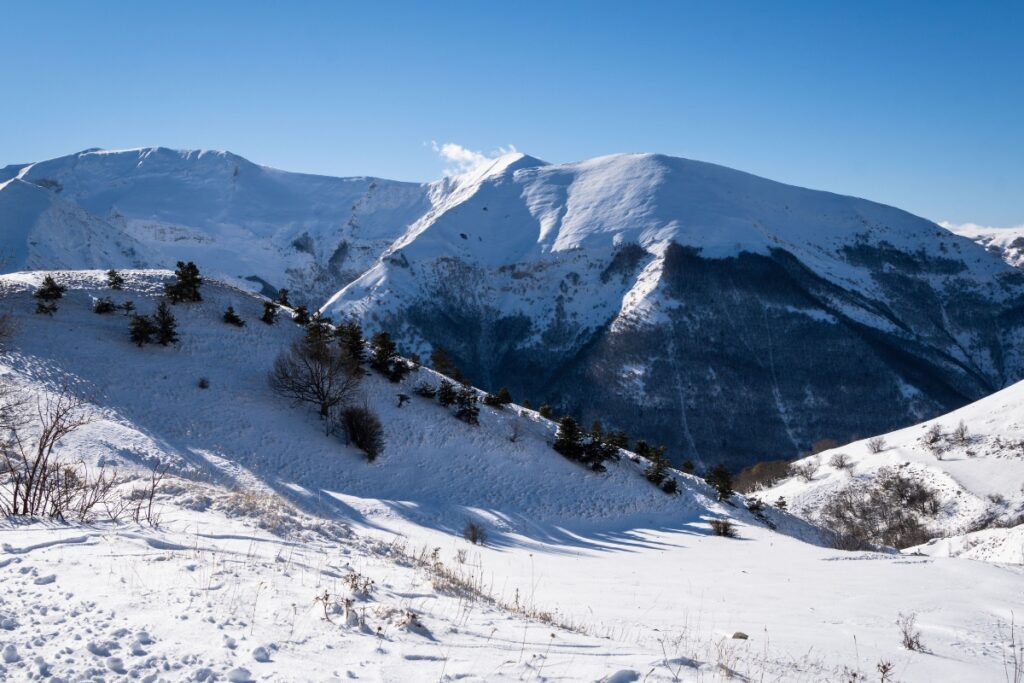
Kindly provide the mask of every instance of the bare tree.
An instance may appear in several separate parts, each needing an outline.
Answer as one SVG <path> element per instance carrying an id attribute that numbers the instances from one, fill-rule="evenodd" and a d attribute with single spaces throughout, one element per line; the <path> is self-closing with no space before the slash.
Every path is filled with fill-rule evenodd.
<path id="1" fill-rule="evenodd" d="M 66 387 L 57 394 L 36 400 L 34 410 L 28 397 L 7 385 L 0 390 L 0 430 L 4 431 L 0 446 L 0 512 L 7 516 L 26 516 L 45 515 L 63 520 L 69 512 L 85 518 L 101 497 L 108 494 L 113 485 L 113 477 L 90 477 L 84 466 L 71 466 L 59 461 L 54 452 L 59 442 L 91 421 L 84 410 L 84 402 Z"/>
<path id="2" fill-rule="evenodd" d="M 336 344 L 306 339 L 295 340 L 289 349 L 278 356 L 268 378 L 271 389 L 279 395 L 292 400 L 296 404 L 307 403 L 317 406 L 321 419 L 325 420 L 327 433 L 331 430 L 333 422 L 330 418 L 334 410 L 348 402 L 352 397 L 359 383 L 361 375 L 358 363 L 347 353 Z"/>

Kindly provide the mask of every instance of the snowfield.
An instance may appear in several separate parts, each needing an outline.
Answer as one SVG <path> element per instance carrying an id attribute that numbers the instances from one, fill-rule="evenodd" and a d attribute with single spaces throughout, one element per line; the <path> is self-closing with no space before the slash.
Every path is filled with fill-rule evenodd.
<path id="1" fill-rule="evenodd" d="M 1010 622 L 1024 612 L 1024 568 L 1006 556 L 983 562 L 939 555 L 837 551 L 822 544 L 823 534 L 802 520 L 769 508 L 763 521 L 745 510 L 740 497 L 724 505 L 700 479 L 676 472 L 680 493 L 669 497 L 642 478 L 643 464 L 627 456 L 599 475 L 566 460 L 550 448 L 556 426 L 529 410 L 481 408 L 480 426 L 464 425 L 438 404 L 411 393 L 413 384 L 439 378 L 422 368 L 397 385 L 373 373 L 362 382 L 362 397 L 385 423 L 386 451 L 373 463 L 335 436 L 326 436 L 315 413 L 271 394 L 265 378 L 274 356 L 302 331 L 283 316 L 273 327 L 259 321 L 263 300 L 234 286 L 207 282 L 202 303 L 174 305 L 181 341 L 173 347 L 133 346 L 123 314 L 97 315 L 91 311 L 95 298 L 131 299 L 140 313 L 152 311 L 170 272 L 125 270 L 126 290 L 110 291 L 100 271 L 53 272 L 68 289 L 53 317 L 34 314 L 32 294 L 46 273 L 21 273 L 0 277 L 1 307 L 12 316 L 14 331 L 0 357 L 5 380 L 40 395 L 68 386 L 87 400 L 93 422 L 60 444 L 62 458 L 119 472 L 122 494 L 147 485 L 155 469 L 168 468 L 156 494 L 157 523 L 7 521 L 0 528 L 0 677 L 6 680 L 277 681 L 331 680 L 804 681 L 879 680 L 878 664 L 891 663 L 891 681 L 1001 681 L 1010 672 Z M 1019 483 L 1019 459 L 980 454 L 978 479 L 1008 496 Z M 916 614 L 924 652 L 903 649 L 895 621 L 900 614 Z M 468 519 L 487 530 L 486 545 L 472 545 L 460 536 Z M 711 519 L 732 519 L 739 533 L 735 539 L 711 535 Z M 225 325 L 220 317 L 229 303 L 247 322 L 243 329 Z M 1003 391 L 1006 421 L 1019 402 Z M 399 392 L 412 397 L 399 408 Z"/>

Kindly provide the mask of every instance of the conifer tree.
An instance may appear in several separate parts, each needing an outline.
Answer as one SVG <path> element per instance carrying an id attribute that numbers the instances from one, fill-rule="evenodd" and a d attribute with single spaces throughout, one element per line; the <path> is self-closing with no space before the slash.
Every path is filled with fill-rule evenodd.
<path id="1" fill-rule="evenodd" d="M 437 393 L 439 404 L 445 407 L 452 405 L 456 401 L 457 393 L 453 384 L 446 379 L 442 379 L 439 386 Z"/>
<path id="2" fill-rule="evenodd" d="M 463 375 L 446 350 L 442 346 L 437 346 L 431 351 L 430 361 L 432 369 L 457 381 L 463 381 Z"/>
<path id="3" fill-rule="evenodd" d="M 141 347 L 145 344 L 150 343 L 157 329 L 153 320 L 148 316 L 135 314 L 131 316 L 130 323 L 130 335 L 131 341 Z"/>
<path id="4" fill-rule="evenodd" d="M 120 305 L 120 307 L 124 312 L 126 316 L 130 316 L 135 309 L 134 303 L 130 300 L 127 300 Z"/>
<path id="5" fill-rule="evenodd" d="M 611 445 L 621 449 L 628 449 L 629 443 L 628 435 L 623 430 L 612 430 L 614 431 L 609 431 L 605 437 L 606 442 Z"/>
<path id="6" fill-rule="evenodd" d="M 276 322 L 277 310 L 277 305 L 270 301 L 264 301 L 263 304 L 264 309 L 260 320 L 268 325 L 272 325 Z"/>
<path id="7" fill-rule="evenodd" d="M 553 418 L 553 409 L 548 403 L 544 402 L 539 406 L 538 411 L 539 415 L 544 418 L 549 419 Z"/>
<path id="8" fill-rule="evenodd" d="M 242 327 L 245 325 L 245 321 L 240 318 L 230 304 L 223 315 L 223 321 L 228 324 L 238 327 Z"/>
<path id="9" fill-rule="evenodd" d="M 288 297 L 289 293 L 289 289 L 282 288 L 278 290 L 277 303 L 281 306 L 287 307 L 291 307 Z"/>
<path id="10" fill-rule="evenodd" d="M 388 372 L 392 361 L 397 356 L 397 347 L 386 331 L 381 331 L 372 336 L 371 342 L 371 351 L 370 364 L 374 369 L 384 373 Z"/>
<path id="11" fill-rule="evenodd" d="M 334 334 L 329 317 L 321 316 L 317 311 L 309 319 L 305 326 L 305 337 L 308 344 L 318 349 L 325 349 L 330 342 Z"/>
<path id="12" fill-rule="evenodd" d="M 354 318 L 349 318 L 339 324 L 335 331 L 338 341 L 341 346 L 355 362 L 362 363 L 365 359 L 365 342 L 362 328 L 358 320 Z"/>
<path id="13" fill-rule="evenodd" d="M 175 273 L 175 280 L 165 285 L 165 291 L 172 303 L 187 302 L 200 302 L 202 298 L 199 290 L 203 280 L 196 265 L 192 261 L 186 262 L 178 261 Z"/>
<path id="14" fill-rule="evenodd" d="M 303 325 L 307 325 L 310 321 L 310 317 L 307 308 L 303 304 L 294 309 L 295 313 L 293 319 L 296 324 Z"/>
<path id="15" fill-rule="evenodd" d="M 719 500 L 726 501 L 734 494 L 732 476 L 728 468 L 720 464 L 710 470 L 705 476 L 705 481 L 710 485 L 715 488 L 718 494 Z"/>
<path id="16" fill-rule="evenodd" d="M 167 346 L 178 342 L 178 336 L 176 332 L 177 324 L 176 320 L 170 308 L 165 301 L 161 301 L 158 306 L 152 320 L 154 327 L 153 334 L 157 343 Z"/>
<path id="17" fill-rule="evenodd" d="M 583 456 L 583 437 L 582 432 L 574 419 L 569 416 L 565 416 L 560 421 L 553 448 L 565 457 L 572 460 L 581 460 Z"/>
<path id="18" fill-rule="evenodd" d="M 501 387 L 497 393 L 496 396 L 501 405 L 506 405 L 511 404 L 513 401 L 512 397 L 509 391 L 506 387 Z"/>
<path id="19" fill-rule="evenodd" d="M 67 288 L 57 283 L 51 275 L 46 275 L 41 285 L 34 294 L 35 298 L 43 302 L 54 302 L 61 299 Z"/>
<path id="20" fill-rule="evenodd" d="M 118 290 L 122 290 L 125 282 L 123 277 L 116 269 L 111 269 L 107 271 L 107 281 L 110 289 Z"/>
<path id="21" fill-rule="evenodd" d="M 96 300 L 94 304 L 94 312 L 98 314 L 105 314 L 114 312 L 117 308 L 116 304 L 108 297 L 103 297 Z"/>

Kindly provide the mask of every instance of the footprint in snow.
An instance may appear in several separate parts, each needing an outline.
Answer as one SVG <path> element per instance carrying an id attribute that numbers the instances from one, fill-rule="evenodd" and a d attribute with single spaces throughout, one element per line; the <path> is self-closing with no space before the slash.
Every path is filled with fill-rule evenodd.
<path id="1" fill-rule="evenodd" d="M 34 579 L 33 583 L 37 585 L 45 585 L 49 584 L 54 583 L 56 579 L 56 575 L 51 574 L 46 576 L 40 577 Z"/>

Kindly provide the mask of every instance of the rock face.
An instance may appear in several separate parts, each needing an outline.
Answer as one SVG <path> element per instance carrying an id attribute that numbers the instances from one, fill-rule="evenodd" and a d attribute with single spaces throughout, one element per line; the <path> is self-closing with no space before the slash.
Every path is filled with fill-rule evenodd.
<path id="1" fill-rule="evenodd" d="M 0 222 L 16 267 L 166 266 L 181 257 L 260 292 L 287 286 L 336 318 L 357 314 L 369 330 L 388 329 L 407 353 L 444 345 L 473 383 L 493 390 L 506 385 L 517 399 L 551 402 L 559 410 L 669 446 L 672 459 L 738 466 L 762 458 L 792 457 L 816 440 L 880 433 L 955 408 L 1023 376 L 1024 276 L 979 245 L 905 212 L 868 201 L 789 186 L 714 165 L 655 155 L 619 155 L 555 166 L 521 154 L 507 155 L 467 174 L 424 185 L 368 179 L 340 179 L 282 173 L 228 154 L 141 150 L 114 154 L 95 152 L 0 171 Z"/>

